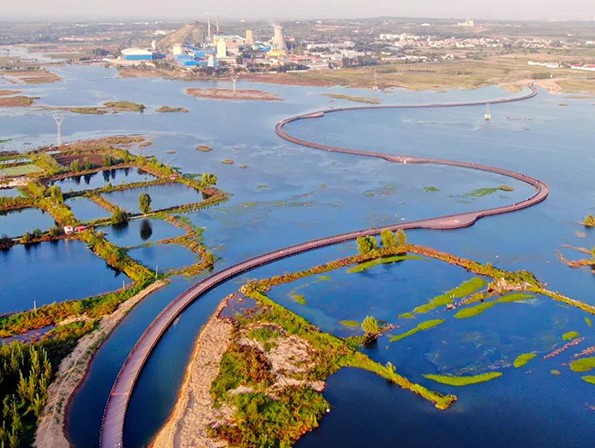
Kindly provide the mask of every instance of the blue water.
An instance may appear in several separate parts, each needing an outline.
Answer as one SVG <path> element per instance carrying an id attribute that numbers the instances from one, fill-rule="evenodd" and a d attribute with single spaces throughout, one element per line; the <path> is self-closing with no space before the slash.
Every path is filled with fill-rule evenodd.
<path id="1" fill-rule="evenodd" d="M 239 87 L 259 88 L 282 95 L 284 102 L 263 103 L 198 100 L 184 94 L 185 87 L 231 87 L 229 81 L 189 82 L 115 78 L 116 71 L 100 67 L 65 67 L 57 70 L 65 82 L 29 88 L 46 105 L 96 105 L 111 100 L 131 100 L 148 105 L 147 113 L 92 116 L 68 114 L 62 131 L 65 141 L 116 134 L 149 134 L 154 144 L 134 152 L 154 156 L 193 175 L 209 170 L 219 176 L 218 186 L 233 195 L 227 203 L 186 215 L 197 225 L 205 228 L 204 240 L 219 258 L 217 270 L 249 256 L 311 238 L 362 228 L 515 202 L 531 194 L 530 188 L 497 176 L 446 167 L 397 165 L 345 155 L 324 153 L 284 142 L 273 134 L 274 123 L 288 116 L 344 104 L 320 95 L 329 92 L 370 95 L 368 91 L 355 89 L 295 87 L 238 82 Z M 592 330 L 581 324 L 582 315 L 538 297 L 536 304 L 502 304 L 469 321 L 453 322 L 393 344 L 383 341 L 369 354 L 380 361 L 389 360 L 413 379 L 444 392 L 450 388 L 427 381 L 420 374 L 434 372 L 462 372 L 500 367 L 506 375 L 490 383 L 457 390 L 459 401 L 449 412 L 439 412 L 423 400 L 364 373 L 340 372 L 331 379 L 326 392 L 334 408 L 318 430 L 303 439 L 304 446 L 447 445 L 458 446 L 589 446 L 593 436 L 592 414 L 585 403 L 594 404 L 590 387 L 561 365 L 574 352 L 535 364 L 533 374 L 507 367 L 518 351 L 538 351 L 540 355 L 560 345 L 560 334 L 573 328 L 590 338 L 576 349 L 592 344 Z M 492 106 L 492 122 L 482 121 L 484 108 L 350 112 L 294 124 L 287 128 L 297 135 L 328 143 L 379 151 L 476 161 L 517 170 L 543 179 L 552 188 L 548 201 L 525 211 L 481 220 L 469 229 L 448 232 L 410 231 L 410 240 L 509 269 L 530 269 L 553 289 L 594 304 L 594 277 L 588 270 L 571 270 L 557 260 L 562 245 L 595 246 L 595 233 L 580 237 L 582 216 L 595 213 L 595 193 L 590 187 L 595 156 L 592 150 L 592 100 L 542 94 L 529 102 Z M 331 280 L 305 288 L 306 306 L 297 304 L 281 292 L 277 298 L 296 310 L 340 333 L 337 320 L 375 314 L 395 318 L 397 313 L 469 278 L 467 273 L 431 262 L 412 261 L 367 275 L 331 274 Z M 241 279 L 236 279 L 197 301 L 168 333 L 148 363 L 133 394 L 125 430 L 127 447 L 147 444 L 171 410 L 195 336 L 220 299 L 237 288 Z M 89 377 L 71 406 L 69 432 L 76 447 L 96 446 L 102 410 L 111 384 L 128 350 L 154 315 L 189 283 L 182 279 L 136 307 L 98 353 Z M 43 110 L 0 110 L 0 135 L 13 139 L 3 147 L 21 150 L 55 141 L 55 124 Z M 496 98 L 506 94 L 494 87 L 472 91 L 375 93 L 386 103 L 414 104 Z M 282 261 L 246 275 L 260 277 L 298 269 L 353 253 L 353 243 Z M 155 207 L 188 200 L 186 191 L 167 191 L 151 193 Z M 498 192 L 480 199 L 467 196 L 471 190 L 511 183 L 514 192 Z M 136 210 L 140 191 L 112 199 L 131 211 Z M 152 110 L 164 104 L 189 108 L 189 114 L 156 114 Z M 193 149 L 199 144 L 208 144 L 214 151 L 204 154 Z M 559 378 L 549 374 L 552 368 L 566 369 Z M 425 186 L 438 186 L 439 192 L 424 193 Z M 236 161 L 234 165 L 222 165 L 224 158 Z M 414 323 L 396 322 L 405 330 Z"/>
<path id="2" fill-rule="evenodd" d="M 200 256 L 192 252 L 183 246 L 172 244 L 160 244 L 158 245 L 148 246 L 130 250 L 128 252 L 129 255 L 151 269 L 158 271 L 166 271 L 172 269 L 191 265 L 200 260 Z"/>
<path id="3" fill-rule="evenodd" d="M 63 192 L 76 192 L 84 190 L 89 190 L 103 187 L 109 184 L 115 186 L 123 184 L 138 182 L 143 182 L 155 180 L 154 176 L 136 168 L 122 168 L 118 169 L 112 169 L 84 175 L 70 177 L 54 181 L 48 182 L 48 185 L 59 185 Z"/>
<path id="4" fill-rule="evenodd" d="M 162 240 L 181 236 L 185 233 L 184 230 L 174 226 L 165 221 L 158 219 L 135 219 L 123 225 L 113 226 L 108 226 L 101 229 L 105 232 L 107 240 L 121 247 L 132 247 L 155 242 Z"/>
<path id="5" fill-rule="evenodd" d="M 17 197 L 22 196 L 20 192 L 17 188 L 3 188 L 1 189 L 0 190 L 0 197 Z"/>
<path id="6" fill-rule="evenodd" d="M 121 287 L 123 280 L 129 281 L 125 276 L 114 271 L 106 265 L 104 261 L 96 256 L 80 241 L 62 240 L 55 242 L 43 243 L 26 246 L 18 245 L 7 251 L 0 251 L 0 314 L 32 308 L 35 300 L 37 306 L 94 295 Z"/>
<path id="7" fill-rule="evenodd" d="M 39 209 L 33 208 L 25 208 L 4 212 L 0 212 L 0 236 L 5 234 L 11 237 L 18 237 L 27 232 L 31 232 L 37 229 L 45 231 L 54 226 L 55 222 L 52 216 Z"/>
<path id="8" fill-rule="evenodd" d="M 132 213 L 139 213 L 139 197 L 144 191 L 151 196 L 151 210 L 158 210 L 184 204 L 199 202 L 203 200 L 201 193 L 182 184 L 176 183 L 160 185 L 110 192 L 103 195 L 107 200 Z"/>
<path id="9" fill-rule="evenodd" d="M 77 198 L 68 199 L 65 203 L 80 222 L 88 222 L 103 218 L 109 217 L 110 212 L 89 199 L 84 197 L 75 197 Z"/>

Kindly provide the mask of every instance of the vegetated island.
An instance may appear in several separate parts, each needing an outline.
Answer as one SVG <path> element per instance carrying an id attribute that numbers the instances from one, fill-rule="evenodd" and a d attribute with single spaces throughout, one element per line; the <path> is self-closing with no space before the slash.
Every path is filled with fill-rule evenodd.
<path id="1" fill-rule="evenodd" d="M 0 70 L 0 75 L 9 82 L 13 84 L 38 84 L 55 83 L 61 81 L 61 77 L 54 73 L 44 69 L 24 69 L 22 70 Z"/>
<path id="2" fill-rule="evenodd" d="M 0 107 L 28 107 L 33 105 L 38 98 L 39 97 L 32 97 L 20 95 L 15 96 L 0 96 Z"/>
<path id="3" fill-rule="evenodd" d="M 69 107 L 50 108 L 53 109 L 64 110 L 69 112 L 81 114 L 100 115 L 111 113 L 130 112 L 134 112 L 143 113 L 146 108 L 145 105 L 128 101 L 114 101 L 110 102 L 106 102 L 101 106 L 91 106 Z"/>
<path id="4" fill-rule="evenodd" d="M 325 93 L 323 95 L 333 99 L 339 99 L 353 102 L 371 104 L 380 104 L 383 102 L 376 98 L 349 95 L 332 93 Z"/>
<path id="5" fill-rule="evenodd" d="M 183 107 L 179 107 L 161 106 L 155 110 L 155 112 L 162 113 L 174 113 L 178 112 L 183 113 L 187 113 L 190 111 L 189 110 Z"/>
<path id="6" fill-rule="evenodd" d="M 388 263 L 406 262 L 408 254 L 436 259 L 462 267 L 469 271 L 493 279 L 489 284 L 479 277 L 463 283 L 454 293 L 449 292 L 416 309 L 416 313 L 425 313 L 439 306 L 448 311 L 460 307 L 497 300 L 500 295 L 514 291 L 529 291 L 545 295 L 593 314 L 595 307 L 564 297 L 545 288 L 527 271 L 508 272 L 426 247 L 408 244 L 404 232 L 383 231 L 381 248 L 373 236 L 358 239 L 359 254 L 300 271 L 249 282 L 224 300 L 202 331 L 194 350 L 177 403 L 168 421 L 154 440 L 153 447 L 233 446 L 240 447 L 265 446 L 290 446 L 304 434 L 317 427 L 331 406 L 321 394 L 327 377 L 343 367 L 355 367 L 370 371 L 432 402 L 438 409 L 446 409 L 455 402 L 456 397 L 435 392 L 411 381 L 397 373 L 398 366 L 378 364 L 358 349 L 363 344 L 373 342 L 383 331 L 374 318 L 368 316 L 361 324 L 364 335 L 342 339 L 321 331 L 303 318 L 275 302 L 266 293 L 276 286 L 354 265 L 366 265 L 375 260 L 384 260 Z M 465 386 L 492 380 L 502 376 L 503 372 L 485 372 L 471 376 L 425 374 L 426 378 L 452 386 Z M 575 370 L 587 371 L 590 360 L 574 363 Z M 530 355 L 518 356 L 515 366 L 529 361 Z M 356 329 L 361 325 L 355 321 L 345 321 L 346 326 Z"/>
<path id="7" fill-rule="evenodd" d="M 217 89 L 187 88 L 186 92 L 193 97 L 224 100 L 239 100 L 262 101 L 281 101 L 283 100 L 279 95 L 269 92 L 251 89 L 236 89 L 235 91 L 232 89 Z"/>

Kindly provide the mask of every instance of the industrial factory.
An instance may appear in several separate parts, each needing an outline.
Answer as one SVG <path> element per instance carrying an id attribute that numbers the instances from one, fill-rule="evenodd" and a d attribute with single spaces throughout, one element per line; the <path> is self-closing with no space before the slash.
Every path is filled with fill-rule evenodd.
<path id="1" fill-rule="evenodd" d="M 108 62 L 123 66 L 150 65 L 156 62 L 168 63 L 183 69 L 228 67 L 232 67 L 244 64 L 246 60 L 258 60 L 260 64 L 279 65 L 281 60 L 288 55 L 288 48 L 283 27 L 275 24 L 272 28 L 272 35 L 269 39 L 257 40 L 252 29 L 247 29 L 244 36 L 222 33 L 219 18 L 213 26 L 209 15 L 206 25 L 196 22 L 192 24 L 186 25 L 164 37 L 159 41 L 153 41 L 150 48 L 127 48 L 122 50 L 118 58 Z"/>

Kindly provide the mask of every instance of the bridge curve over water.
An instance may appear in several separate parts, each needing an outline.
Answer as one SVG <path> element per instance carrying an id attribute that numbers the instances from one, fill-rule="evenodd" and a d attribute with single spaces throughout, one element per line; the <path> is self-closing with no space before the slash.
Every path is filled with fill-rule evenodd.
<path id="1" fill-rule="evenodd" d="M 289 118 L 277 123 L 275 130 L 278 136 L 295 144 L 326 151 L 378 158 L 394 163 L 438 164 L 478 170 L 503 175 L 527 183 L 537 190 L 534 195 L 521 201 L 505 206 L 408 222 L 379 228 L 366 229 L 315 239 L 273 251 L 248 259 L 205 278 L 182 293 L 169 303 L 145 330 L 131 351 L 120 371 L 113 386 L 105 408 L 101 427 L 100 444 L 102 448 L 122 447 L 125 417 L 131 395 L 143 368 L 160 339 L 174 321 L 182 312 L 202 295 L 229 279 L 264 265 L 313 250 L 350 241 L 362 236 L 379 234 L 382 230 L 415 229 L 451 230 L 472 226 L 479 218 L 507 213 L 523 209 L 539 203 L 547 197 L 549 190 L 545 183 L 535 178 L 509 170 L 470 162 L 441 159 L 394 155 L 337 147 L 306 141 L 291 135 L 284 129 L 287 124 L 301 120 L 308 120 L 322 117 L 326 114 L 339 112 L 378 109 L 442 108 L 475 106 L 516 102 L 529 99 L 537 95 L 537 89 L 530 83 L 530 93 L 517 97 L 487 101 L 440 104 L 352 107 L 331 109 Z"/>

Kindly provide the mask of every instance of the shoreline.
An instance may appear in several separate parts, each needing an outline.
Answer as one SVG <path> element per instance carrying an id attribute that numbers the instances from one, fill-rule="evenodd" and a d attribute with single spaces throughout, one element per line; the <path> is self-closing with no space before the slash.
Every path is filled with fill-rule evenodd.
<path id="1" fill-rule="evenodd" d="M 88 374 L 89 368 L 97 352 L 108 337 L 133 307 L 149 295 L 167 285 L 167 281 L 160 280 L 153 283 L 125 302 L 113 313 L 100 321 L 98 329 L 80 339 L 73 351 L 61 362 L 55 377 L 48 389 L 48 398 L 43 415 L 40 420 L 35 435 L 35 446 L 41 448 L 67 448 L 72 447 L 66 433 L 67 423 L 67 416 L 71 400 L 85 380 Z"/>
<path id="2" fill-rule="evenodd" d="M 200 331 L 199 335 L 194 344 L 193 352 L 187 365 L 185 374 L 173 409 L 166 422 L 159 430 L 149 445 L 152 448 L 191 447 L 202 447 L 215 448 L 227 446 L 224 441 L 212 439 L 208 435 L 209 424 L 217 420 L 215 417 L 220 411 L 214 411 L 214 404 L 210 394 L 211 385 L 218 374 L 220 362 L 232 339 L 233 325 L 226 320 L 220 317 L 221 311 L 226 307 L 231 296 L 227 296 L 220 304 Z"/>

